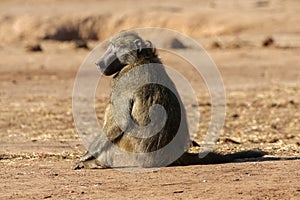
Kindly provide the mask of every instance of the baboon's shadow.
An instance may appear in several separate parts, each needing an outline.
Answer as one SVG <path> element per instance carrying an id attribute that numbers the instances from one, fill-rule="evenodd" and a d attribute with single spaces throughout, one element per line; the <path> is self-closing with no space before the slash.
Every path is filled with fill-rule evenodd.
<path id="1" fill-rule="evenodd" d="M 268 157 L 254 158 L 249 158 L 237 160 L 234 162 L 257 162 L 272 161 L 280 161 L 295 160 L 300 160 L 300 157 L 270 157 L 266 156 Z"/>
<path id="2" fill-rule="evenodd" d="M 213 152 L 208 153 L 207 155 L 203 157 L 204 158 L 199 157 L 199 154 L 193 153 L 186 153 L 182 155 L 182 157 L 172 164 L 169 166 L 177 166 L 198 165 L 208 165 L 215 164 L 234 163 L 255 162 L 274 161 L 295 160 L 300 160 L 300 157 L 275 157 L 271 156 L 266 152 L 258 150 L 250 150 L 246 151 L 242 151 L 233 153 L 225 154 L 221 154 Z M 187 160 L 190 162 L 184 163 L 185 162 L 180 163 L 181 158 L 183 160 Z"/>

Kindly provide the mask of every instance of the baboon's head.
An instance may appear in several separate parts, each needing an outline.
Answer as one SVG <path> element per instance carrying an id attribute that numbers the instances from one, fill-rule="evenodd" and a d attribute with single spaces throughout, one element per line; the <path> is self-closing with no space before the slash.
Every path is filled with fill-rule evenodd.
<path id="1" fill-rule="evenodd" d="M 108 76 L 116 73 L 120 71 L 124 66 L 136 63 L 140 58 L 145 58 L 153 56 L 156 56 L 155 51 L 150 41 L 144 41 L 137 33 L 133 32 L 122 32 L 115 36 L 110 39 L 110 44 L 107 50 L 101 58 L 95 63 L 99 68 L 103 74 Z"/>

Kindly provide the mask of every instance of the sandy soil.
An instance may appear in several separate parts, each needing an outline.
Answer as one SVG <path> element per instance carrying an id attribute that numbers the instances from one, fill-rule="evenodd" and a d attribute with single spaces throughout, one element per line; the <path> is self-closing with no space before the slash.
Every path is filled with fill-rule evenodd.
<path id="1" fill-rule="evenodd" d="M 216 0 L 212 1 L 152 1 L 146 5 L 132 1 L 55 1 L 14 0 L 0 2 L 0 114 L 0 199 L 142 199 L 300 199 L 300 110 L 300 35 L 299 18 L 300 4 L 297 0 L 279 1 L 261 1 L 257 0 L 233 1 Z M 156 26 L 174 29 L 194 38 L 203 45 L 217 65 L 223 78 L 227 97 L 227 115 L 225 124 L 215 150 L 222 153 L 237 152 L 243 150 L 260 149 L 269 153 L 267 157 L 258 161 L 212 165 L 162 168 L 146 173 L 127 173 L 116 170 L 71 170 L 71 166 L 83 153 L 84 149 L 74 126 L 72 114 L 72 90 L 77 71 L 84 59 L 99 42 L 120 30 L 146 26 Z M 206 89 L 186 63 L 177 61 L 170 55 L 162 58 L 165 62 L 182 72 L 196 89 L 199 101 L 202 122 L 194 139 L 201 143 L 210 119 L 210 100 Z M 101 88 L 107 88 L 97 96 L 96 109 L 98 117 L 102 119 L 105 105 L 109 92 L 109 77 L 103 81 Z M 74 40 L 87 39 L 89 49 L 76 48 Z M 34 44 L 40 44 L 42 51 L 27 51 Z M 273 39 L 273 43 L 265 44 L 268 37 Z"/>

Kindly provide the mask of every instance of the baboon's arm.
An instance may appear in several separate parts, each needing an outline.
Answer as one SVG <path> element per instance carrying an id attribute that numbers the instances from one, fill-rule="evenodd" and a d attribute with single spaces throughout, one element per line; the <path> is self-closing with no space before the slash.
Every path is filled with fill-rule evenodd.
<path id="1" fill-rule="evenodd" d="M 104 127 L 104 131 L 108 139 L 113 142 L 113 141 L 121 136 L 122 136 L 123 131 L 121 129 L 118 125 L 113 114 L 112 104 L 109 104 L 106 109 L 105 116 Z"/>

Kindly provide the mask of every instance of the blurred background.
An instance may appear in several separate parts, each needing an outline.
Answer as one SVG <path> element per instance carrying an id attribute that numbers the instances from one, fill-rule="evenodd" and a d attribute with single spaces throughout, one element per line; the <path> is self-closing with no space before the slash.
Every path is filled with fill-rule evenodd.
<path id="1" fill-rule="evenodd" d="M 0 172 L 1 176 L 0 189 L 0 199 L 44 199 L 48 198 L 61 199 L 114 199 L 142 199 L 146 198 L 167 199 L 173 198 L 206 199 L 291 199 L 299 196 L 299 165 L 298 161 L 232 163 L 220 165 L 176 167 L 164 168 L 152 173 L 139 174 L 123 173 L 113 170 L 85 170 L 73 171 L 69 169 L 85 151 L 74 124 L 72 112 L 72 94 L 75 78 L 80 66 L 93 48 L 106 39 L 122 30 L 147 27 L 159 27 L 172 29 L 194 39 L 202 45 L 219 69 L 226 89 L 226 120 L 215 148 L 216 152 L 226 153 L 257 149 L 268 152 L 269 157 L 290 157 L 294 160 L 300 156 L 300 0 L 155 0 L 147 1 L 119 0 L 0 0 Z M 165 64 L 174 68 L 190 81 L 197 94 L 200 113 L 200 121 L 194 139 L 201 144 L 206 133 L 211 117 L 211 101 L 204 82 L 187 62 L 172 54 L 160 51 L 159 54 Z M 99 84 L 95 104 L 96 112 L 101 125 L 110 89 L 110 77 L 105 77 Z M 178 38 L 164 38 L 160 36 L 163 47 L 193 55 L 193 49 Z M 197 109 L 197 105 L 188 103 L 187 107 Z"/>
<path id="2" fill-rule="evenodd" d="M 39 151 L 80 155 L 83 150 L 73 123 L 72 110 L 72 90 L 77 71 L 84 59 L 97 44 L 122 30 L 147 27 L 159 27 L 173 29 L 198 41 L 207 51 L 218 67 L 223 78 L 227 94 L 227 117 L 216 151 L 227 152 L 258 148 L 268 151 L 275 155 L 299 155 L 300 84 L 300 28 L 299 24 L 300 2 L 296 0 L 227 0 L 212 0 L 162 1 L 154 0 L 146 2 L 129 0 L 102 1 L 90 0 L 86 1 L 72 0 L 1 0 L 0 5 L 0 113 L 0 151 L 10 155 L 14 153 Z M 186 63 L 179 61 L 170 55 L 161 58 L 166 62 L 182 70 L 197 90 L 201 114 L 201 119 L 196 139 L 200 144 L 206 132 L 210 119 L 210 98 L 205 88 Z M 109 77 L 104 88 L 97 97 L 96 108 L 98 117 L 101 121 L 109 93 Z M 174 38 L 163 42 L 165 46 L 183 51 L 190 51 L 189 47 Z"/>

